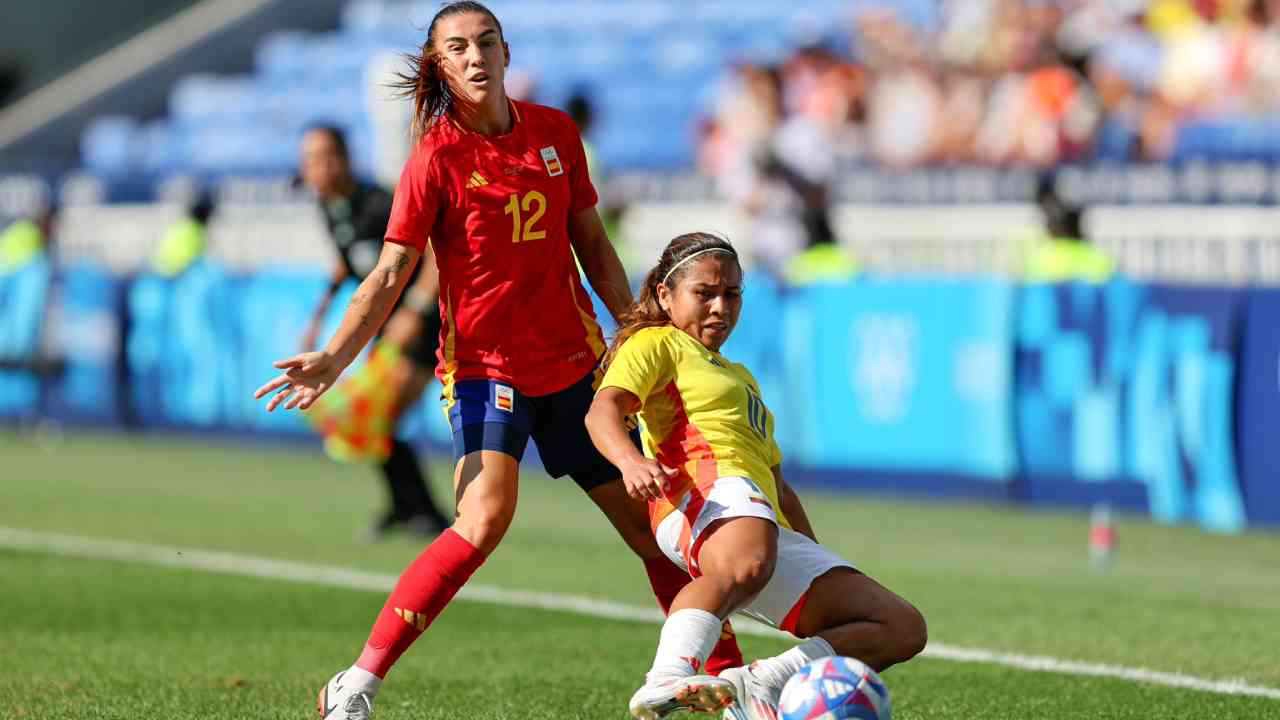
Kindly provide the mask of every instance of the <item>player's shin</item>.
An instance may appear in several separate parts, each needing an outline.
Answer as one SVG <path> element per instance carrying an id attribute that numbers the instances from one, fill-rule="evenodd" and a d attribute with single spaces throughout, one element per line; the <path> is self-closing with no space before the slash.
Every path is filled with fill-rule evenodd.
<path id="1" fill-rule="evenodd" d="M 485 560 L 487 556 L 451 529 L 445 531 L 404 571 L 378 617 L 356 666 L 383 678 L 400 656 L 426 629 Z"/>
<path id="2" fill-rule="evenodd" d="M 720 636 L 721 619 L 707 611 L 695 609 L 683 609 L 671 614 L 664 623 L 653 665 L 647 676 L 650 681 L 667 677 L 682 677 L 701 673 L 707 657 Z"/>
<path id="3" fill-rule="evenodd" d="M 644 559 L 645 567 L 651 586 L 659 605 L 665 614 L 669 612 L 670 607 L 676 596 L 692 579 L 688 574 L 665 557 Z M 725 669 L 740 666 L 744 663 L 742 654 L 730 622 L 726 619 L 723 623 L 718 640 L 705 661 L 704 672 L 711 675 L 717 675 Z"/>

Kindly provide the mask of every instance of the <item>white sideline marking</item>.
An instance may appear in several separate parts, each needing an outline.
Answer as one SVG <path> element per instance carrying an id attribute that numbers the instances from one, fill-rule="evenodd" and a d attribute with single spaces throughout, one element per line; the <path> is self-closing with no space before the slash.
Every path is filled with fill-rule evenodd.
<path id="1" fill-rule="evenodd" d="M 393 575 L 214 551 L 143 544 L 116 540 L 47 533 L 0 527 L 0 548 L 80 558 L 137 563 L 370 591 L 391 592 L 398 577 Z M 1249 696 L 1280 700 L 1280 689 L 1251 685 L 1243 680 L 1214 680 L 1153 670 L 1009 653 L 930 642 L 923 654 L 927 658 L 1005 666 L 1023 670 L 1118 679 L 1230 695 Z M 508 606 L 556 611 L 614 620 L 660 623 L 663 617 L 658 608 L 645 608 L 580 596 L 506 589 L 480 585 L 466 585 L 457 596 L 465 600 Z M 787 638 L 792 636 L 741 616 L 733 621 L 740 634 Z"/>

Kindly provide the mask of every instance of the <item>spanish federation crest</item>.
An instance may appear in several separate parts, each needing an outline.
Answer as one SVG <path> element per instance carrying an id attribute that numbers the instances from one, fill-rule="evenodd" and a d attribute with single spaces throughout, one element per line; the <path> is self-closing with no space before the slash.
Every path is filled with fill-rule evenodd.
<path id="1" fill-rule="evenodd" d="M 563 174 L 563 169 L 556 150 L 553 145 L 541 149 L 540 154 L 548 172 L 549 176 L 554 177 Z"/>

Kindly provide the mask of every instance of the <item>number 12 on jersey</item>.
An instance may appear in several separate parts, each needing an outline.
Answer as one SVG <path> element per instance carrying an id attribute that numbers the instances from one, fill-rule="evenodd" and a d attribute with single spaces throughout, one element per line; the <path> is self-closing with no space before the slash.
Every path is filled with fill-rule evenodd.
<path id="1" fill-rule="evenodd" d="M 538 230 L 535 226 L 545 213 L 546 207 L 546 197 L 538 191 L 528 191 L 522 198 L 516 193 L 511 194 L 508 203 L 504 209 L 504 214 L 513 215 L 512 242 L 516 243 L 544 239 L 546 235 L 545 230 Z M 527 213 L 532 210 L 532 214 L 522 223 L 522 212 Z"/>

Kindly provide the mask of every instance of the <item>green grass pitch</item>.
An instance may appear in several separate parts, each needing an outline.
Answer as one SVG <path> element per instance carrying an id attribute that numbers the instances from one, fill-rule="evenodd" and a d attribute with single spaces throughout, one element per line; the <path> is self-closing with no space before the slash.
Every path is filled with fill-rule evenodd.
<path id="1" fill-rule="evenodd" d="M 1121 517 L 1116 563 L 1106 574 L 1091 570 L 1086 555 L 1087 522 L 1083 516 L 976 506 L 939 505 L 804 493 L 820 538 L 922 609 L 935 642 L 1280 686 L 1280 537 L 1266 534 L 1224 537 Z M 353 660 L 384 597 L 381 593 L 117 562 L 66 558 L 0 549 L 0 718 L 312 718 L 315 691 L 330 674 Z M 363 546 L 353 538 L 381 500 L 371 469 L 333 465 L 312 450 L 249 448 L 160 437 L 72 436 L 51 450 L 22 435 L 0 434 L 0 527 L 225 551 L 396 574 L 421 548 L 409 537 Z M 378 699 L 375 718 L 626 718 L 626 702 L 653 656 L 657 625 L 457 601 L 398 665 Z M 921 657 L 886 673 L 897 718 L 1280 718 L 1280 701 Z M 516 522 L 505 543 L 474 580 L 489 586 L 579 594 L 641 606 L 653 605 L 641 567 L 575 486 L 526 472 Z M 779 640 L 743 636 L 747 655 L 773 654 L 787 646 Z"/>

